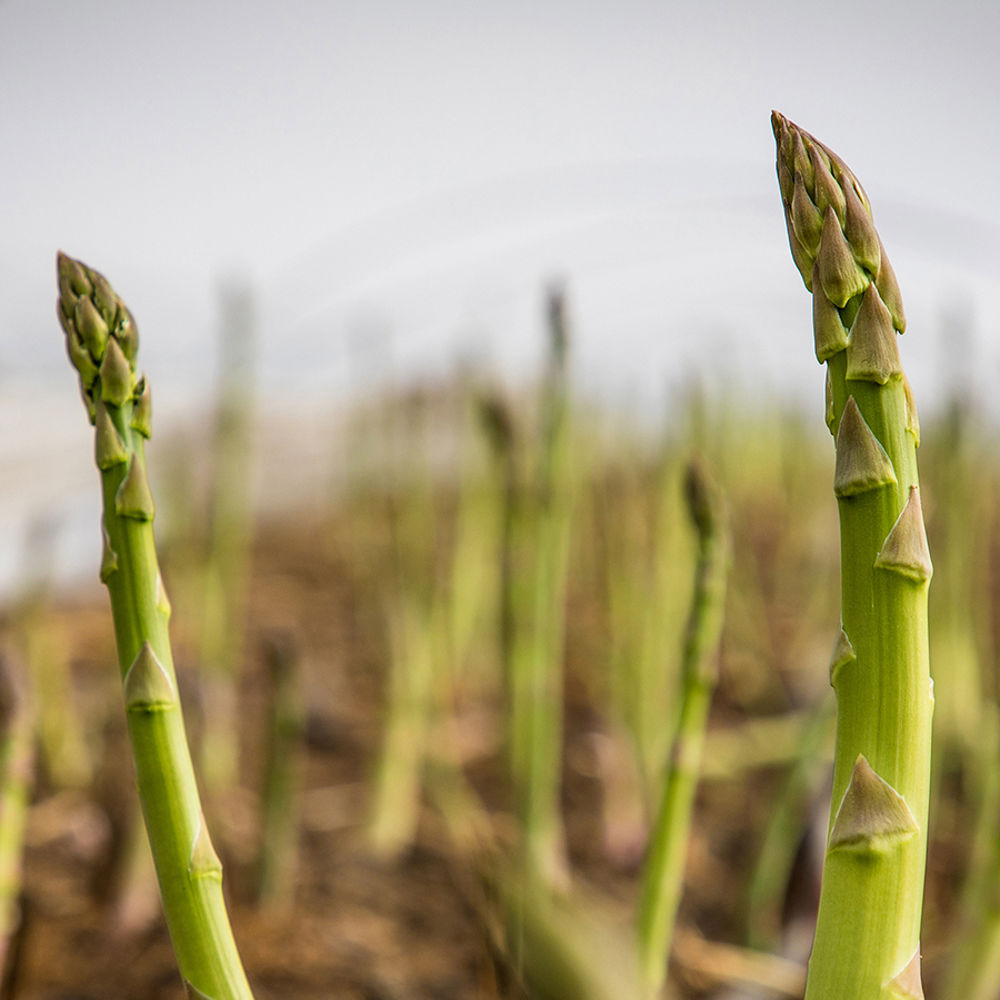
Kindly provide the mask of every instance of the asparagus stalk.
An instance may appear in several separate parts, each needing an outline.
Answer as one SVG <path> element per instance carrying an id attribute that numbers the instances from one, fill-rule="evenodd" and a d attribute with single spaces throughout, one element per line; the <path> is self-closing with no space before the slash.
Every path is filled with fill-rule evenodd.
<path id="1" fill-rule="evenodd" d="M 205 558 L 200 650 L 207 716 L 213 720 L 202 734 L 199 769 L 211 800 L 226 794 L 238 783 L 239 731 L 237 708 L 237 690 L 243 654 L 243 622 L 247 592 L 253 524 L 251 497 L 256 322 L 252 290 L 248 286 L 236 285 L 223 289 L 218 398 L 213 447 L 213 474 L 208 549 Z"/>
<path id="2" fill-rule="evenodd" d="M 629 474 L 625 467 L 614 468 L 600 499 L 605 549 L 607 603 L 612 646 L 609 695 L 615 716 L 627 732 L 639 779 L 641 804 L 647 819 L 654 814 L 660 796 L 663 767 L 673 741 L 675 719 L 664 721 L 663 704 L 671 704 L 680 682 L 678 649 L 682 647 L 691 595 L 696 542 L 690 535 L 685 514 L 678 502 L 686 467 L 667 440 L 651 471 L 634 456 L 635 473 Z"/>
<path id="3" fill-rule="evenodd" d="M 721 632 L 729 554 L 727 520 L 721 495 L 699 461 L 690 464 L 686 484 L 688 507 L 698 535 L 698 552 L 694 588 L 681 667 L 682 697 L 672 756 L 664 771 L 659 805 L 643 871 L 638 917 L 641 969 L 649 995 L 656 995 L 665 981 L 666 959 L 682 888 L 684 863 L 696 788 L 698 782 L 709 706 L 718 674 L 716 655 Z"/>
<path id="4" fill-rule="evenodd" d="M 22 890 L 22 860 L 28 809 L 34 777 L 34 715 L 32 702 L 20 686 L 9 658 L 0 651 L 0 975 L 7 973 L 12 951 L 12 943 L 20 922 L 19 898 Z"/>
<path id="5" fill-rule="evenodd" d="M 265 638 L 269 714 L 263 786 L 261 798 L 261 851 L 258 859 L 257 896 L 262 903 L 278 906 L 290 904 L 294 899 L 295 878 L 298 854 L 300 775 L 304 741 L 305 713 L 301 690 L 301 653 L 293 633 L 275 632 Z"/>
<path id="6" fill-rule="evenodd" d="M 381 857 L 390 858 L 398 855 L 415 840 L 420 813 L 424 768 L 428 752 L 434 704 L 434 674 L 438 623 L 432 619 L 436 612 L 427 610 L 418 596 L 404 590 L 393 598 L 388 609 L 390 632 L 390 659 L 385 711 L 385 726 L 380 757 L 375 774 L 369 832 L 372 848 Z"/>
<path id="7" fill-rule="evenodd" d="M 481 669 L 473 669 L 479 661 L 491 659 L 488 644 L 492 636 L 490 628 L 497 607 L 501 573 L 496 572 L 501 556 L 504 484 L 493 461 L 488 461 L 484 469 L 477 453 L 483 447 L 482 430 L 476 418 L 481 416 L 481 395 L 474 385 L 463 382 L 460 389 L 466 420 L 463 430 L 462 452 L 459 459 L 463 472 L 460 484 L 447 586 L 449 659 L 462 696 L 473 690 L 481 690 L 486 679 Z"/>
<path id="8" fill-rule="evenodd" d="M 777 169 L 792 256 L 812 297 L 816 357 L 827 364 L 827 423 L 836 440 L 835 488 L 841 523 L 842 625 L 830 670 L 838 704 L 832 808 L 818 921 L 807 983 L 806 1000 L 867 1000 L 920 997 L 919 939 L 927 834 L 932 706 L 927 629 L 927 588 L 932 571 L 920 505 L 915 451 L 919 433 L 914 404 L 901 366 L 896 337 L 906 326 L 898 285 L 874 225 L 867 195 L 851 171 L 836 154 L 775 111 L 771 121 L 777 144 Z"/>
<path id="9" fill-rule="evenodd" d="M 130 737 L 140 800 L 154 860 L 170 936 L 189 995 L 224 1000 L 252 997 L 234 942 L 222 894 L 221 867 L 206 828 L 185 733 L 168 631 L 170 607 L 159 572 L 152 526 L 154 503 L 147 479 L 144 446 L 151 433 L 150 383 L 136 372 L 137 328 L 130 312 L 101 274 L 60 253 L 58 257 L 59 315 L 71 361 L 79 374 L 84 401 L 95 430 L 95 456 L 101 479 L 103 500 L 101 578 L 109 590 Z"/>
<path id="10" fill-rule="evenodd" d="M 509 599 L 514 621 L 510 659 L 506 668 L 510 702 L 510 752 L 522 823 L 526 866 L 545 884 L 563 885 L 568 877 L 560 799 L 563 723 L 562 711 L 565 611 L 570 533 L 574 501 L 571 462 L 570 408 L 566 371 L 567 337 L 564 295 L 560 290 L 551 291 L 548 300 L 550 357 L 541 399 L 542 420 L 541 445 L 537 460 L 537 494 L 530 505 L 515 496 L 511 540 L 521 564 L 507 581 L 514 589 Z"/>
<path id="11" fill-rule="evenodd" d="M 481 396 L 479 403 L 479 417 L 483 432 L 489 443 L 491 469 L 490 473 L 499 495 L 499 547 L 496 621 L 498 633 L 498 649 L 504 689 L 512 706 L 513 681 L 512 677 L 515 648 L 515 628 L 517 607 L 515 582 L 515 546 L 521 514 L 516 455 L 516 438 L 513 413 L 501 396 L 492 393 Z M 514 748 L 510 747 L 512 761 Z"/>
<path id="12" fill-rule="evenodd" d="M 374 852 L 386 858 L 400 854 L 415 838 L 419 821 L 424 772 L 436 707 L 435 681 L 446 645 L 442 604 L 438 597 L 435 552 L 436 530 L 434 486 L 427 449 L 428 417 L 425 397 L 416 394 L 402 411 L 390 414 L 394 421 L 388 430 L 395 460 L 388 472 L 393 476 L 386 493 L 391 541 L 390 588 L 385 601 L 390 643 L 382 745 L 375 773 L 369 831 Z"/>

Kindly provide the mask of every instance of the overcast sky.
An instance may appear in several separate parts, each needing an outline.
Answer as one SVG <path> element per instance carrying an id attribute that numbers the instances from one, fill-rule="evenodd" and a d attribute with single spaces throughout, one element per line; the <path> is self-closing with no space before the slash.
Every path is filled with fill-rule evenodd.
<path id="1" fill-rule="evenodd" d="M 147 366 L 180 364 L 215 328 L 218 284 L 240 273 L 254 280 L 261 302 L 266 365 L 278 385 L 304 363 L 316 388 L 344 357 L 344 345 L 373 331 L 392 340 L 397 367 L 443 366 L 455 355 L 502 361 L 535 357 L 542 286 L 554 276 L 567 279 L 577 326 L 580 376 L 621 386 L 681 370 L 722 346 L 735 369 L 753 369 L 759 339 L 772 341 L 761 367 L 772 371 L 791 349 L 788 380 L 821 377 L 809 367 L 809 304 L 788 257 L 774 175 L 768 112 L 775 106 L 841 153 L 865 184 L 904 291 L 920 360 L 940 339 L 940 314 L 949 301 L 969 297 L 976 324 L 989 325 L 980 299 L 998 283 L 1000 211 L 995 195 L 998 8 L 981 2 L 924 3 L 658 2 L 456 2 L 276 3 L 3 0 L 0 4 L 0 267 L 0 332 L 4 345 L 24 337 L 48 339 L 12 354 L 15 366 L 62 364 L 60 336 L 52 318 L 54 250 L 59 247 L 106 272 L 139 317 Z"/>
<path id="2" fill-rule="evenodd" d="M 542 288 L 555 277 L 566 280 L 575 326 L 575 362 L 580 384 L 614 399 L 653 400 L 695 371 L 719 371 L 821 404 L 822 372 L 811 357 L 810 304 L 788 254 L 776 182 L 769 112 L 775 106 L 840 153 L 863 181 L 902 288 L 911 325 L 901 349 L 919 397 L 931 400 L 950 366 L 943 317 L 958 315 L 977 332 L 974 364 L 981 377 L 996 368 L 1000 334 L 989 303 L 1000 295 L 1000 199 L 996 197 L 999 5 L 979 2 L 677 2 L 533 0 L 320 3 L 102 0 L 0 0 L 0 413 L 7 425 L 32 426 L 45 447 L 88 432 L 78 413 L 70 431 L 55 400 L 78 407 L 54 312 L 57 247 L 105 272 L 139 318 L 144 358 L 162 412 L 212 375 L 219 283 L 238 275 L 253 281 L 261 307 L 263 387 L 273 400 L 344 392 L 348 355 L 383 377 L 387 362 L 357 349 L 367 338 L 390 347 L 393 375 L 446 370 L 459 358 L 524 370 L 539 356 Z M 47 419 L 36 418 L 40 391 L 51 393 Z"/>

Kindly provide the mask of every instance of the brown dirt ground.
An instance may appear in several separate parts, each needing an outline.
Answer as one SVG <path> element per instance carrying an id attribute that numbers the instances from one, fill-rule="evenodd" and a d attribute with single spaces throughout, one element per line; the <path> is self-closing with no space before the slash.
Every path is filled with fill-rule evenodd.
<path id="1" fill-rule="evenodd" d="M 242 790 L 215 811 L 215 838 L 226 863 L 226 882 L 236 936 L 258 999 L 348 997 L 368 1000 L 524 997 L 482 921 L 481 891 L 467 861 L 458 854 L 434 810 L 425 805 L 416 844 L 398 860 L 377 860 L 368 849 L 364 826 L 369 780 L 380 738 L 380 692 L 385 643 L 376 605 L 366 597 L 366 581 L 355 578 L 341 538 L 307 519 L 264 527 L 254 553 L 247 650 L 248 671 L 240 709 Z M 16 942 L 5 994 L 27 1000 L 173 1000 L 183 993 L 149 876 L 130 880 L 121 873 L 132 807 L 127 747 L 122 734 L 110 619 L 102 589 L 97 588 L 59 603 L 56 620 L 71 649 L 74 689 L 103 758 L 95 784 L 84 791 L 54 791 L 41 779 L 30 815 L 24 880 L 22 928 Z M 254 825 L 254 787 L 260 767 L 261 642 L 275 627 L 293 632 L 301 646 L 309 720 L 303 778 L 299 861 L 291 905 L 266 908 L 252 906 L 247 891 Z M 765 775 L 751 782 L 716 782 L 702 789 L 691 847 L 680 941 L 688 944 L 674 971 L 685 996 L 705 995 L 738 955 L 703 950 L 703 939 L 740 942 L 743 918 L 732 886 L 743 879 L 776 782 Z M 617 920 L 626 920 L 634 897 L 637 850 L 611 856 L 605 847 L 602 807 L 604 791 L 594 745 L 603 728 L 571 668 L 568 684 L 564 799 L 570 860 L 576 877 L 600 894 Z M 498 746 L 487 738 L 471 755 L 467 773 L 501 826 L 506 797 Z M 197 698 L 190 692 L 191 651 L 177 621 L 183 609 L 174 598 L 175 644 L 187 715 L 196 722 Z M 576 615 L 584 623 L 568 649 L 569 663 L 600 643 L 600 621 L 582 605 Z M 736 717 L 722 693 L 712 725 L 727 725 Z M 469 727 L 488 734 L 498 727 L 487 715 Z"/>

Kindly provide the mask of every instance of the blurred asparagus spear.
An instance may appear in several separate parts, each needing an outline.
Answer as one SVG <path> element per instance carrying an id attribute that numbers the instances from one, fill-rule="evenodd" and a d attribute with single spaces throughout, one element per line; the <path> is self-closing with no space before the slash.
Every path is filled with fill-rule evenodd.
<path id="1" fill-rule="evenodd" d="M 384 569 L 390 584 L 383 588 L 389 636 L 389 658 L 381 753 L 374 774 L 369 834 L 374 852 L 386 858 L 400 854 L 416 837 L 430 737 L 438 708 L 436 684 L 445 644 L 443 606 L 439 598 L 435 552 L 436 535 L 434 482 L 428 452 L 429 415 L 426 395 L 417 393 L 407 399 L 403 408 L 386 412 L 386 435 L 394 459 L 387 468 L 386 499 L 391 555 Z"/>
<path id="2" fill-rule="evenodd" d="M 682 887 L 684 863 L 704 743 L 709 706 L 718 675 L 717 654 L 722 625 L 729 554 L 728 523 L 722 496 L 700 461 L 691 462 L 685 481 L 688 507 L 699 540 L 692 605 L 688 621 L 681 668 L 681 704 L 672 755 L 664 771 L 658 809 L 643 870 L 638 919 L 642 974 L 650 996 L 658 993 L 665 981 L 666 961 Z"/>
<path id="3" fill-rule="evenodd" d="M 150 383 L 136 372 L 138 337 L 134 318 L 101 274 L 60 253 L 58 257 L 59 313 L 69 356 L 79 375 L 84 401 L 95 431 L 95 457 L 101 478 L 104 514 L 102 519 L 103 549 L 100 574 L 109 591 L 140 801 L 152 850 L 170 935 L 189 996 L 219 999 L 252 997 L 232 936 L 222 895 L 221 868 L 205 825 L 184 728 L 168 633 L 169 605 L 158 568 L 152 525 L 155 507 L 147 479 L 144 446 L 151 433 Z"/>
<path id="4" fill-rule="evenodd" d="M 202 734 L 198 764 L 211 804 L 229 792 L 238 783 L 239 733 L 237 693 L 244 652 L 245 612 L 253 531 L 252 478 L 255 361 L 257 326 L 252 288 L 242 282 L 224 286 L 221 297 L 222 323 L 219 340 L 220 362 L 213 445 L 213 467 L 208 544 L 204 566 L 200 635 L 200 655 L 207 716 L 213 719 Z"/>
<path id="5" fill-rule="evenodd" d="M 545 884 L 564 885 L 568 876 L 560 798 L 562 764 L 564 653 L 570 536 L 575 501 L 572 463 L 571 414 L 567 367 L 568 337 L 565 295 L 560 287 L 551 288 L 547 301 L 549 357 L 540 403 L 542 424 L 532 491 L 513 495 L 514 508 L 506 516 L 510 519 L 511 573 L 506 584 L 512 588 L 508 603 L 512 633 L 505 670 L 509 687 L 509 746 L 522 827 L 526 867 Z"/>
<path id="6" fill-rule="evenodd" d="M 777 170 L 792 256 L 812 297 L 816 359 L 827 364 L 827 423 L 837 442 L 834 487 L 841 517 L 842 626 L 830 670 L 838 702 L 833 798 L 818 921 L 807 983 L 806 1000 L 920 998 L 919 936 L 925 865 L 929 788 L 932 702 L 927 633 L 927 590 L 932 570 L 921 511 L 915 452 L 919 433 L 915 409 L 900 361 L 896 335 L 906 328 L 898 285 L 873 222 L 868 197 L 851 171 L 835 153 L 774 111 L 772 125 L 777 144 Z"/>
<path id="7" fill-rule="evenodd" d="M 293 902 L 298 853 L 299 805 L 305 724 L 305 710 L 301 687 L 301 654 L 296 636 L 292 632 L 276 631 L 265 636 L 264 648 L 267 673 L 268 717 L 265 762 L 261 800 L 261 846 L 258 864 L 256 892 L 260 902 L 273 906 L 287 905 Z"/>
<path id="8" fill-rule="evenodd" d="M 35 750 L 34 746 L 35 724 L 32 702 L 15 676 L 14 665 L 4 652 L 0 650 L 0 974 L 5 974 L 11 955 L 11 944 L 18 927 L 20 916 L 18 900 L 22 889 L 22 859 L 28 810 L 34 778 Z"/>

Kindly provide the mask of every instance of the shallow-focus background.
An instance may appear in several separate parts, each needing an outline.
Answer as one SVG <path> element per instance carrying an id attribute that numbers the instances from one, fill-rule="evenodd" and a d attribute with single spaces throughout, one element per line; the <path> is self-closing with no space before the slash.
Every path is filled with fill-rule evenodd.
<path id="1" fill-rule="evenodd" d="M 546 282 L 563 280 L 573 301 L 575 384 L 617 410 L 656 417 L 671 394 L 694 378 L 716 385 L 734 380 L 770 396 L 812 406 L 823 378 L 802 342 L 810 304 L 790 269 L 774 175 L 768 112 L 774 106 L 840 152 L 866 185 L 906 297 L 912 333 L 905 346 L 909 375 L 926 406 L 940 402 L 942 385 L 970 371 L 983 380 L 998 360 L 990 304 L 998 292 L 1000 204 L 989 192 L 998 139 L 992 126 L 1000 11 L 978 3 L 842 3 L 835 11 L 803 3 L 372 3 L 92 3 L 0 2 L 0 97 L 2 392 L 3 466 L 40 470 L 6 477 L 0 500 L 6 523 L 24 523 L 26 498 L 63 521 L 81 508 L 82 460 L 65 483 L 51 473 L 83 452 L 87 429 L 62 409 L 73 392 L 52 312 L 57 247 L 105 271 L 139 317 L 145 364 L 155 379 L 160 433 L 201 403 L 214 378 L 220 287 L 233 280 L 250 282 L 260 315 L 259 382 L 269 412 L 283 416 L 317 404 L 331 413 L 374 386 L 467 366 L 524 376 L 540 362 L 539 297 Z M 0 580 L 14 573 L 10 551 L 0 556 Z"/>
<path id="2" fill-rule="evenodd" d="M 991 180 L 1000 151 L 995 115 L 1000 8 L 978 3 L 620 2 L 233 3 L 0 0 L 0 635 L 13 671 L 36 692 L 37 733 L 20 923 L 0 998 L 178 996 L 178 984 L 135 831 L 106 598 L 97 582 L 99 496 L 89 428 L 55 315 L 57 248 L 104 272 L 136 316 L 156 406 L 149 462 L 182 682 L 197 756 L 216 716 L 238 718 L 208 792 L 229 877 L 238 937 L 260 997 L 581 996 L 545 979 L 503 934 L 504 889 L 470 862 L 462 824 L 486 822 L 500 846 L 516 842 L 516 797 L 506 765 L 504 586 L 519 565 L 545 597 L 565 726 L 559 762 L 568 863 L 579 898 L 543 930 L 581 961 L 594 998 L 621 994 L 630 971 L 608 957 L 606 982 L 584 960 L 594 939 L 627 940 L 655 781 L 671 738 L 695 547 L 681 487 L 692 454 L 704 460 L 731 510 L 733 551 L 720 664 L 670 979 L 677 996 L 797 996 L 817 876 L 809 832 L 823 831 L 832 714 L 825 670 L 838 619 L 838 543 L 821 370 L 812 353 L 810 300 L 788 255 L 768 113 L 775 107 L 837 151 L 864 183 L 908 310 L 901 353 L 923 416 L 922 487 L 936 570 L 931 599 L 940 733 L 924 959 L 929 996 L 979 998 L 955 969 L 991 967 L 993 912 L 974 893 L 994 886 L 997 584 L 996 453 L 1000 208 Z M 286 893 L 260 901 L 275 671 L 291 662 L 303 710 L 295 738 Z M 539 584 L 529 565 L 550 547 L 556 571 Z M 514 549 L 503 530 L 513 496 L 522 498 Z M 403 756 L 416 764 L 401 778 L 385 761 Z M 552 407 L 569 428 L 553 445 Z"/>

